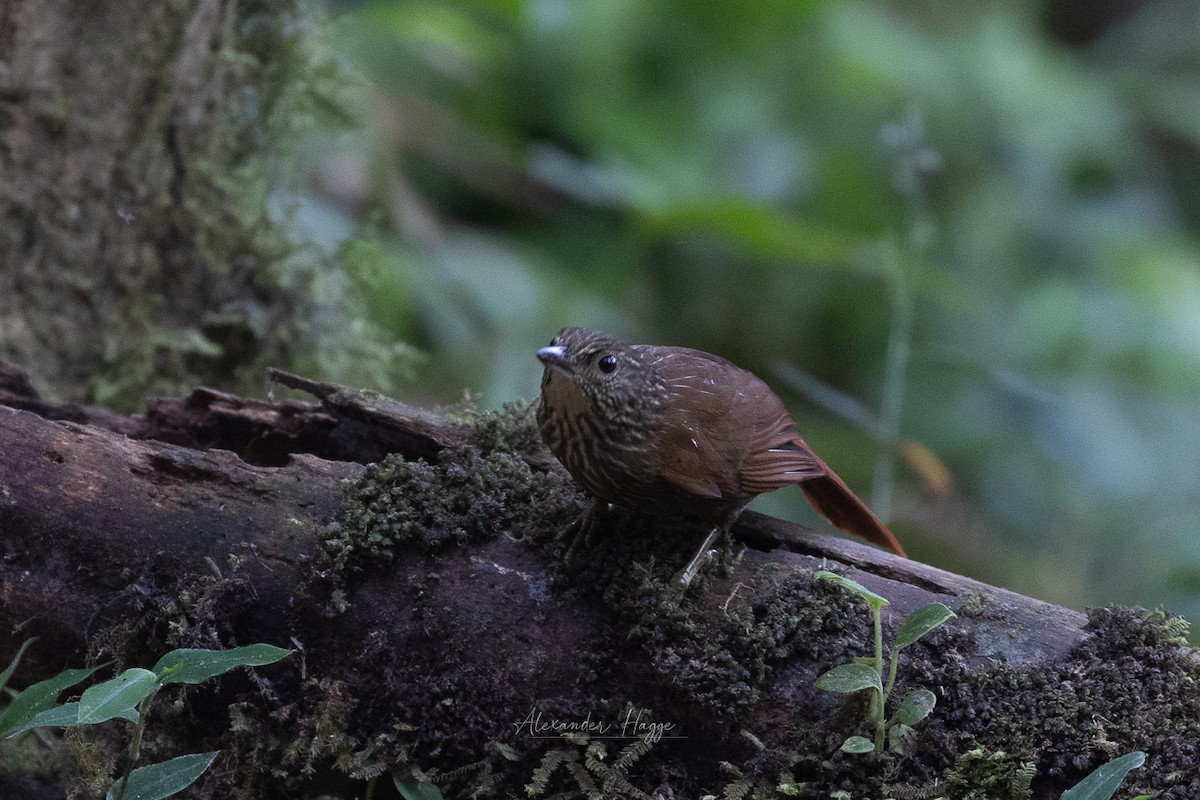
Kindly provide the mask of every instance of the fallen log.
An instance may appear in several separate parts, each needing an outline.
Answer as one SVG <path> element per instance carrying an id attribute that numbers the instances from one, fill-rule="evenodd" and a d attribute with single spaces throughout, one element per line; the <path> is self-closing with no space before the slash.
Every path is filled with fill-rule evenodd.
<path id="1" fill-rule="evenodd" d="M 687 520 L 636 519 L 614 511 L 582 569 L 568 570 L 559 561 L 563 535 L 584 501 L 545 450 L 524 411 L 439 413 L 284 373 L 271 374 L 277 385 L 305 391 L 316 400 L 253 400 L 211 390 L 153 403 L 141 417 L 47 402 L 14 367 L 0 366 L 0 659 L 10 659 L 25 637 L 38 637 L 14 679 L 21 686 L 85 662 L 148 666 L 171 647 L 228 647 L 264 641 L 294 650 L 291 659 L 190 692 L 159 733 L 162 750 L 224 749 L 199 791 L 216 796 L 282 797 L 335 779 L 368 780 L 387 771 L 441 787 L 447 797 L 516 795 L 690 798 L 846 791 L 856 796 L 1054 797 L 1098 764 L 1131 749 L 1146 750 L 1150 761 L 1129 782 L 1165 797 L 1200 797 L 1195 732 L 1200 719 L 1199 673 L 1176 620 L 1127 609 L 1084 615 L 755 513 L 738 520 L 730 553 L 680 601 L 668 580 L 698 536 Z M 866 604 L 838 586 L 811 578 L 820 569 L 837 571 L 891 601 L 883 615 L 886 642 L 909 612 L 936 601 L 959 615 L 903 651 L 889 713 L 910 688 L 932 691 L 938 705 L 898 750 L 866 755 L 838 750 L 848 735 L 869 734 L 863 703 L 812 687 L 818 674 L 871 652 L 871 621 Z M 999 775 L 1010 793 L 968 794 Z M 115 752 L 123 731 L 98 739 Z"/>

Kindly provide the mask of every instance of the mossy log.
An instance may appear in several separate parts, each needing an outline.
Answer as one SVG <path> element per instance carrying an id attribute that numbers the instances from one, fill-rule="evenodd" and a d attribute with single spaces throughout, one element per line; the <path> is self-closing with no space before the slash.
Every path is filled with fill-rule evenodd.
<path id="1" fill-rule="evenodd" d="M 266 641 L 295 651 L 286 661 L 191 691 L 162 718 L 155 744 L 163 758 L 200 748 L 224 750 L 196 796 L 286 797 L 303 789 L 369 779 L 388 771 L 437 783 L 447 797 L 579 796 L 675 798 L 809 796 L 1050 798 L 1112 756 L 1140 748 L 1150 759 L 1126 784 L 1170 798 L 1200 797 L 1200 670 L 1177 621 L 1144 612 L 1110 609 L 1087 616 L 760 515 L 744 514 L 729 553 L 680 602 L 668 577 L 700 534 L 687 522 L 612 514 L 580 571 L 561 566 L 561 534 L 584 504 L 518 408 L 498 414 L 442 414 L 277 372 L 272 378 L 318 400 L 252 400 L 211 390 L 153 403 L 142 417 L 44 401 L 16 368 L 0 366 L 0 659 L 7 661 L 28 636 L 39 637 L 13 679 L 20 686 L 87 662 L 146 667 L 172 646 L 224 647 Z M 930 601 L 948 604 L 959 616 L 903 652 L 895 697 L 920 686 L 934 692 L 938 705 L 901 752 L 856 756 L 838 751 L 846 736 L 866 732 L 863 703 L 812 688 L 820 672 L 871 652 L 870 622 L 865 604 L 831 583 L 811 580 L 817 568 L 841 572 L 887 598 L 885 642 L 906 614 Z M 62 788 L 40 782 L 0 765 L 28 796 L 62 797 Z M 115 750 L 126 733 L 113 724 L 93 742 Z"/>

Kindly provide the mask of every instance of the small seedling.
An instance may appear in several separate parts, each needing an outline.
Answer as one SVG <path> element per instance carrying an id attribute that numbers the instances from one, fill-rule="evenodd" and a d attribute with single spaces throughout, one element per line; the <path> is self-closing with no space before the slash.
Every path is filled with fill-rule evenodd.
<path id="1" fill-rule="evenodd" d="M 850 736 L 840 748 L 847 753 L 861 753 L 881 751 L 887 743 L 894 749 L 899 749 L 911 733 L 912 728 L 931 713 L 936 703 L 936 696 L 926 688 L 913 689 L 903 698 L 893 717 L 886 718 L 885 709 L 894 687 L 900 650 L 912 644 L 956 614 L 942 603 L 931 603 L 917 609 L 904 619 L 897 633 L 886 664 L 887 672 L 886 683 L 884 677 L 885 665 L 883 649 L 881 611 L 890 601 L 849 578 L 826 571 L 817 571 L 813 580 L 828 580 L 843 586 L 866 600 L 871 610 L 874 629 L 874 656 L 836 666 L 816 678 L 815 687 L 840 694 L 866 690 L 871 691 L 867 717 L 875 731 L 874 740 L 859 736 Z"/>
<path id="2" fill-rule="evenodd" d="M 261 666 L 273 663 L 288 655 L 290 651 L 267 644 L 257 644 L 228 650 L 177 649 L 164 655 L 152 669 L 130 668 L 111 679 L 87 688 L 78 700 L 56 705 L 59 696 L 67 689 L 80 683 L 101 667 L 67 670 L 51 678 L 28 687 L 16 695 L 0 715 L 0 739 L 12 738 L 35 728 L 52 727 L 76 727 L 123 719 L 134 723 L 127 770 L 108 790 L 105 800 L 161 800 L 187 788 L 208 768 L 219 752 L 183 755 L 163 762 L 137 767 L 145 727 L 152 702 L 162 688 L 171 684 L 197 684 L 241 666 Z M 26 642 L 9 668 L 0 674 L 1 688 L 30 642 Z"/>

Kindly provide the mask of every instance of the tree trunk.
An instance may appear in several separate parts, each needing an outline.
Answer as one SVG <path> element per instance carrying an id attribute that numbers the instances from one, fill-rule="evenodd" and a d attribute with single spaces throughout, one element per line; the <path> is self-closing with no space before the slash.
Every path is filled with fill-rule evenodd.
<path id="1" fill-rule="evenodd" d="M 221 760 L 198 792 L 221 796 L 284 797 L 338 775 L 368 779 L 384 769 L 439 781 L 447 797 L 583 791 L 591 782 L 604 797 L 772 796 L 778 785 L 806 783 L 819 797 L 840 789 L 861 797 L 969 785 L 1006 773 L 1014 796 L 1050 797 L 1114 754 L 1144 748 L 1151 759 L 1137 783 L 1183 799 L 1200 790 L 1188 726 L 1200 716 L 1196 664 L 1172 621 L 1129 611 L 1086 616 L 760 515 L 746 514 L 734 531 L 742 557 L 710 572 L 679 602 L 668 579 L 701 535 L 689 523 L 609 514 L 579 569 L 562 567 L 559 536 L 583 503 L 517 411 L 451 420 L 398 403 L 276 372 L 277 382 L 308 390 L 321 402 L 251 400 L 209 390 L 155 404 L 140 418 L 44 401 L 18 370 L 0 369 L 0 631 L 0 658 L 10 658 L 25 637 L 40 637 L 15 675 L 20 686 L 83 663 L 115 659 L 123 666 L 147 666 L 172 646 L 224 647 L 267 641 L 296 651 L 284 662 L 186 694 L 185 709 L 164 716 L 158 742 L 164 756 L 222 746 Z M 883 614 L 886 645 L 905 615 L 927 602 L 944 602 L 960 615 L 903 652 L 891 712 L 903 691 L 926 687 L 939 703 L 903 754 L 851 755 L 837 750 L 849 734 L 870 735 L 863 704 L 812 688 L 821 671 L 872 652 L 868 608 L 840 587 L 811 580 L 816 568 L 841 572 L 892 601 Z M 365 469 L 391 452 L 405 458 Z"/>
<path id="2" fill-rule="evenodd" d="M 0 4 L 0 356 L 29 366 L 52 396 L 131 407 L 144 397 L 172 393 L 196 376 L 229 385 L 260 376 L 264 359 L 278 364 L 294 351 L 297 308 L 302 296 L 282 285 L 283 262 L 294 249 L 268 211 L 266 156 L 277 158 L 277 138 L 294 121 L 288 105 L 301 96 L 308 56 L 293 0 L 165 2 L 134 0 L 3 0 Z"/>

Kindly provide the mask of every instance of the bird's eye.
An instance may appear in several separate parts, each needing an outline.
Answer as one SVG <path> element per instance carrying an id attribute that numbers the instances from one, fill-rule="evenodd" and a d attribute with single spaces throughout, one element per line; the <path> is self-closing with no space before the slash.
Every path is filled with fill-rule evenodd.
<path id="1" fill-rule="evenodd" d="M 602 373 L 611 373 L 617 368 L 617 358 L 611 354 L 603 356 L 598 362 L 598 366 Z"/>

